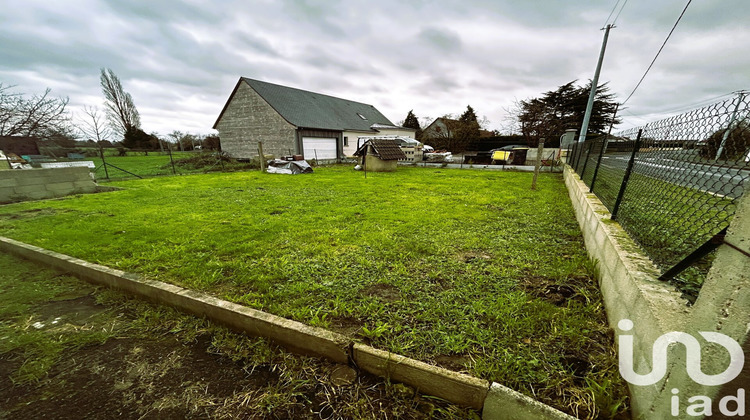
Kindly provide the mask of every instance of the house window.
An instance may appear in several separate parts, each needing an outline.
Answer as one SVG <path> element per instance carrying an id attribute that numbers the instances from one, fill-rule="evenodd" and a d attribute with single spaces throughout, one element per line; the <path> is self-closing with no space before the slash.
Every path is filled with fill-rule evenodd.
<path id="1" fill-rule="evenodd" d="M 363 115 L 359 113 L 357 113 L 357 114 L 361 119 L 366 120 L 368 119 Z"/>
<path id="2" fill-rule="evenodd" d="M 343 137 L 343 144 L 344 146 L 348 146 L 348 137 L 344 136 L 346 137 Z"/>

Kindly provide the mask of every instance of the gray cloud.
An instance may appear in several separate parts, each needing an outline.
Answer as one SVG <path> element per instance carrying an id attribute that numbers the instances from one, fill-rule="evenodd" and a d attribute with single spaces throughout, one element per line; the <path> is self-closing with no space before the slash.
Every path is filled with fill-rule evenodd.
<path id="1" fill-rule="evenodd" d="M 601 29 L 614 2 L 595 4 L 584 0 L 523 2 L 507 0 L 471 0 L 460 3 L 441 0 L 405 2 L 384 0 L 376 4 L 345 1 L 273 0 L 212 2 L 195 0 L 109 2 L 93 0 L 60 3 L 43 0 L 8 0 L 5 9 L 14 13 L 0 13 L 0 82 L 32 95 L 50 87 L 55 95 L 70 97 L 71 110 L 101 103 L 99 67 L 111 67 L 120 77 L 140 110 L 145 130 L 166 133 L 175 129 L 207 133 L 240 75 L 374 104 L 392 120 L 401 120 L 411 108 L 420 117 L 462 112 L 468 103 L 499 128 L 512 101 L 538 95 L 574 79 L 584 81 L 592 77 L 602 37 Z M 720 3 L 694 2 L 646 80 L 628 104 L 630 114 L 656 116 L 662 111 L 748 87 L 747 70 L 750 64 L 744 43 L 750 33 L 745 27 L 744 1 L 731 0 Z M 601 77 L 622 100 L 632 90 L 679 14 L 685 0 L 666 0 L 658 2 L 628 2 L 612 32 Z"/>
<path id="2" fill-rule="evenodd" d="M 428 27 L 421 30 L 418 36 L 418 39 L 439 51 L 445 54 L 452 54 L 459 53 L 462 46 L 461 38 L 455 33 L 449 30 L 441 29 L 433 27 Z"/>

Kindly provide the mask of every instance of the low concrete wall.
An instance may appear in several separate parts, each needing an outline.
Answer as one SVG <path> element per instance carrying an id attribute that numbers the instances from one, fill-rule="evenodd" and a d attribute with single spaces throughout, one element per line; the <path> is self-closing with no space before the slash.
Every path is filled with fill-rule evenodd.
<path id="1" fill-rule="evenodd" d="M 525 164 L 532 166 L 536 165 L 538 148 L 534 147 L 527 150 L 526 160 Z M 542 154 L 542 160 L 556 159 L 560 151 L 560 148 L 544 148 Z"/>
<path id="2" fill-rule="evenodd" d="M 92 193 L 97 191 L 97 186 L 89 174 L 89 169 L 85 167 L 72 167 L 70 168 L 58 168 L 0 171 L 0 204 L 21 201 L 53 198 L 80 193 Z"/>
<path id="3" fill-rule="evenodd" d="M 750 259 L 736 248 L 749 252 L 750 246 L 750 194 L 743 197 L 726 239 L 732 246 L 726 244 L 719 247 L 716 258 L 694 306 L 690 308 L 673 286 L 658 280 L 659 271 L 618 223 L 610 220 L 610 213 L 567 164 L 564 170 L 564 178 L 590 257 L 598 262 L 600 287 L 606 308 L 608 320 L 618 337 L 626 332 L 618 328 L 619 321 L 626 318 L 634 322 L 634 329 L 626 333 L 633 336 L 633 370 L 642 375 L 653 371 L 653 346 L 657 338 L 668 332 L 677 331 L 700 337 L 700 332 L 720 332 L 735 340 L 747 350 L 750 346 L 748 335 L 750 328 Z M 663 379 L 653 385 L 641 386 L 629 384 L 633 419 L 656 419 L 671 416 L 673 389 L 677 389 L 680 401 L 680 418 L 684 417 L 689 398 L 698 395 L 713 398 L 714 413 L 721 395 L 737 395 L 736 390 L 750 378 L 750 366 L 746 365 L 745 369 L 735 381 L 722 387 L 700 385 L 687 375 L 685 347 L 681 345 L 672 345 L 669 349 L 667 370 Z M 712 374 L 721 372 L 728 367 L 729 354 L 720 346 L 703 346 L 701 369 Z"/>
<path id="4" fill-rule="evenodd" d="M 639 337 L 635 340 L 634 363 L 636 372 L 650 372 L 652 368 L 652 345 L 656 338 L 669 331 L 682 330 L 688 309 L 687 304 L 673 288 L 657 279 L 659 271 L 618 223 L 609 220 L 610 214 L 608 210 L 594 194 L 588 192 L 588 188 L 570 166 L 564 168 L 564 178 L 584 239 L 589 256 L 598 262 L 600 289 L 602 293 L 610 326 L 618 333 L 618 322 L 623 319 L 629 319 L 635 322 L 635 333 Z M 650 404 L 661 392 L 661 382 L 651 386 L 630 386 L 632 406 L 634 417 L 649 410 Z"/>

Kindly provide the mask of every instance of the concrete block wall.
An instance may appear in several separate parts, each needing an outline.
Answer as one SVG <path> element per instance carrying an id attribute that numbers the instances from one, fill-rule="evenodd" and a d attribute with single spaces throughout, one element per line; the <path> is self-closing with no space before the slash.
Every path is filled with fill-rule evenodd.
<path id="1" fill-rule="evenodd" d="M 277 112 L 256 92 L 244 81 L 240 81 L 237 89 L 217 125 L 221 142 L 222 150 L 235 158 L 252 158 L 258 156 L 258 142 L 263 141 L 263 155 L 273 155 L 277 157 L 289 154 L 290 149 L 295 153 L 300 153 L 296 146 L 296 127 L 289 123 Z"/>
<path id="2" fill-rule="evenodd" d="M 97 191 L 97 186 L 89 174 L 89 169 L 85 167 L 72 167 L 70 168 L 57 168 L 22 170 L 8 170 L 0 171 L 0 204 L 20 201 L 33 200 L 61 197 L 72 194 L 83 193 L 92 193 Z"/>
<path id="3" fill-rule="evenodd" d="M 545 160 L 549 159 L 550 157 L 557 158 L 558 154 L 559 154 L 560 150 L 559 148 L 552 148 L 544 147 L 542 155 L 542 159 Z M 535 146 L 527 151 L 526 159 L 527 165 L 532 165 L 536 163 L 538 150 Z"/>
<path id="4" fill-rule="evenodd" d="M 657 280 L 660 273 L 619 224 L 610 220 L 610 213 L 567 164 L 564 171 L 564 178 L 590 256 L 598 262 L 600 287 L 603 297 L 609 323 L 618 336 L 624 333 L 618 329 L 619 320 L 626 319 L 632 320 L 636 327 L 626 333 L 633 336 L 633 364 L 635 372 L 642 374 L 652 372 L 653 346 L 656 339 L 667 332 L 684 332 L 694 337 L 700 337 L 700 332 L 721 332 L 739 343 L 745 351 L 745 361 L 750 355 L 750 227 L 750 194 L 743 197 L 731 225 L 724 245 L 720 246 L 711 269 L 694 306 L 689 307 L 671 285 Z M 745 368 L 735 380 L 722 386 L 703 386 L 689 377 L 686 367 L 687 353 L 683 345 L 673 345 L 669 348 L 667 371 L 662 380 L 651 386 L 630 385 L 633 419 L 654 419 L 670 417 L 673 406 L 673 389 L 679 390 L 679 414 L 676 418 L 684 418 L 691 397 L 704 396 L 711 398 L 715 414 L 720 398 L 729 395 L 736 396 L 739 388 L 750 389 L 750 363 L 745 362 Z M 729 366 L 729 353 L 721 347 L 703 344 L 701 370 L 708 374 L 721 373 Z M 692 415 L 688 418 L 703 418 Z"/>

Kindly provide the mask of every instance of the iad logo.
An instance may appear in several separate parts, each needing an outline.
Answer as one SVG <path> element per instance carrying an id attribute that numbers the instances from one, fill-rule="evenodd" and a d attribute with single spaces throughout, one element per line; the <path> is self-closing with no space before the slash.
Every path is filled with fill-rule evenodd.
<path id="1" fill-rule="evenodd" d="M 709 386 L 723 385 L 735 379 L 740 373 L 744 365 L 744 355 L 741 346 L 733 339 L 723 334 L 714 332 L 698 332 L 706 341 L 720 345 L 729 352 L 730 362 L 726 370 L 722 373 L 710 375 L 704 373 L 701 369 L 701 346 L 697 339 L 690 334 L 675 331 L 666 333 L 656 339 L 652 348 L 652 371 L 646 374 L 639 374 L 634 371 L 633 362 L 633 335 L 621 333 L 618 339 L 619 355 L 619 369 L 622 376 L 626 381 L 632 384 L 642 386 L 652 385 L 664 378 L 668 365 L 668 349 L 671 344 L 681 343 L 686 349 L 686 371 L 689 377 L 698 384 Z M 736 397 L 731 395 L 724 397 L 719 403 L 719 411 L 726 416 L 744 416 L 745 408 L 745 389 L 739 388 Z M 688 398 L 688 402 L 694 403 L 686 408 L 686 414 L 693 416 L 712 416 L 711 398 L 699 395 Z M 672 388 L 671 413 L 674 417 L 680 414 L 678 394 L 680 390 Z M 618 328 L 624 332 L 632 330 L 634 326 L 633 322 L 627 318 L 619 321 Z M 729 403 L 735 403 L 736 409 L 732 410 L 728 407 Z"/>
<path id="2" fill-rule="evenodd" d="M 659 337 L 653 344 L 652 371 L 647 374 L 638 374 L 634 372 L 633 363 L 633 335 L 621 334 L 618 341 L 619 351 L 619 370 L 624 379 L 631 384 L 643 386 L 655 384 L 665 376 L 668 364 L 667 355 L 669 346 L 676 343 L 682 343 L 686 349 L 686 370 L 692 380 L 702 385 L 709 386 L 726 384 L 738 376 L 744 365 L 744 354 L 740 345 L 733 339 L 723 334 L 714 332 L 698 332 L 707 341 L 721 345 L 730 353 L 730 365 L 724 372 L 713 375 L 705 375 L 701 369 L 701 346 L 696 338 L 684 332 L 669 332 Z M 623 319 L 618 322 L 619 329 L 625 332 L 632 330 L 634 323 L 628 319 Z"/>

